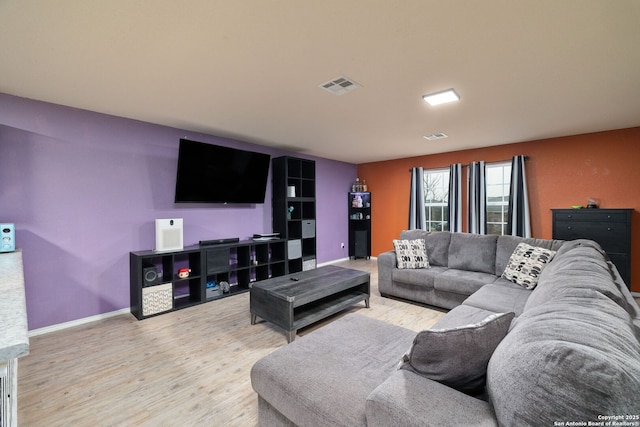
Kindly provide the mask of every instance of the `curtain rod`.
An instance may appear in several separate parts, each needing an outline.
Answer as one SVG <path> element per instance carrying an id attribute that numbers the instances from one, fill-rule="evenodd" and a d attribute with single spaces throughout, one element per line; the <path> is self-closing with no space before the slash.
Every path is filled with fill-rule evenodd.
<path id="1" fill-rule="evenodd" d="M 500 160 L 489 162 L 484 162 L 487 164 L 504 163 L 509 162 L 513 159 L 508 159 L 504 160 Z M 449 167 L 450 166 L 446 166 L 442 167 L 430 167 L 427 169 L 448 169 Z M 462 168 L 468 167 L 468 164 L 461 164 Z M 529 158 L 528 156 L 524 156 L 524 161 L 529 160 Z M 411 172 L 411 169 L 409 169 L 409 172 Z"/>

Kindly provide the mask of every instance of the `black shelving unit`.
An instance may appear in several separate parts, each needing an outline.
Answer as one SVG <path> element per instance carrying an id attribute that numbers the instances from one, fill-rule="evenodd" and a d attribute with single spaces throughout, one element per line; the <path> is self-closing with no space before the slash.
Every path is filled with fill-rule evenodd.
<path id="1" fill-rule="evenodd" d="M 369 259 L 371 255 L 371 192 L 348 192 L 348 199 L 349 227 L 349 258 L 365 258 Z"/>
<path id="2" fill-rule="evenodd" d="M 130 253 L 130 302 L 132 314 L 140 320 L 149 317 L 248 291 L 253 282 L 283 275 L 286 271 L 286 242 L 283 238 L 263 241 L 249 240 L 226 244 L 206 246 L 194 245 L 176 251 L 160 252 L 149 250 Z M 229 292 L 223 292 L 220 286 L 221 281 L 229 284 Z M 188 269 L 188 276 L 183 278 L 178 275 L 181 269 Z M 206 284 L 217 285 L 218 292 L 211 292 Z"/>
<path id="3" fill-rule="evenodd" d="M 316 204 L 315 161 L 286 156 L 272 159 L 273 197 L 272 201 L 273 219 L 273 231 L 278 233 L 287 241 L 286 256 L 286 273 L 292 273 L 316 268 Z"/>

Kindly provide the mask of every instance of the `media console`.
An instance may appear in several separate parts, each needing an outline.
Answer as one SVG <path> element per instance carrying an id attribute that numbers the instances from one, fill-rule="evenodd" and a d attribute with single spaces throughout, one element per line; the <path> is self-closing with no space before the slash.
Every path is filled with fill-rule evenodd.
<path id="1" fill-rule="evenodd" d="M 152 316 L 184 308 L 248 291 L 251 283 L 286 274 L 286 239 L 273 239 L 264 241 L 250 240 L 188 246 L 178 251 L 158 252 L 150 250 L 130 252 L 130 297 L 131 313 L 139 320 Z M 207 284 L 218 287 L 219 293 L 214 295 L 207 293 Z M 223 282 L 229 286 L 220 287 Z"/>

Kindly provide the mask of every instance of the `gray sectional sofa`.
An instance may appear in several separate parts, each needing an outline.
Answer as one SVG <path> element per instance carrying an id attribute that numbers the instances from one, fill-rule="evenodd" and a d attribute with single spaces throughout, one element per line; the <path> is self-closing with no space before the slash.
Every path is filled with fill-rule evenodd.
<path id="1" fill-rule="evenodd" d="M 403 232 L 403 239 L 425 239 L 430 268 L 399 272 L 389 252 L 378 256 L 380 293 L 452 309 L 429 331 L 416 332 L 355 313 L 344 316 L 259 360 L 252 369 L 251 382 L 258 395 L 260 425 L 359 426 L 549 426 L 614 421 L 640 422 L 640 311 L 612 263 L 594 241 L 580 240 L 566 242 L 450 233 Z M 517 244 L 522 242 L 556 251 L 554 259 L 542 270 L 536 287 L 532 291 L 501 277 Z M 481 379 L 483 386 L 473 392 L 447 377 L 454 373 L 472 370 L 474 385 Z M 483 346 L 486 337 L 478 333 L 501 321 L 505 330 L 488 336 L 497 346 Z M 415 356 L 421 351 L 428 351 L 434 372 L 419 369 Z M 486 354 L 488 361 L 477 359 Z"/>
<path id="2" fill-rule="evenodd" d="M 380 293 L 384 296 L 393 296 L 447 309 L 451 309 L 459 305 L 475 292 L 489 284 L 504 287 L 496 288 L 492 285 L 489 289 L 497 290 L 496 297 L 502 300 L 506 298 L 513 301 L 517 316 L 520 312 L 530 292 L 501 277 L 511 255 L 518 244 L 524 242 L 534 246 L 557 251 L 562 245 L 563 241 L 515 237 L 509 236 L 483 235 L 464 233 L 436 232 L 432 233 L 421 230 L 404 230 L 399 237 L 403 240 L 425 239 L 430 269 L 399 269 L 396 265 L 396 251 L 384 252 L 378 256 L 378 285 Z M 481 295 L 474 300 L 489 300 Z"/>

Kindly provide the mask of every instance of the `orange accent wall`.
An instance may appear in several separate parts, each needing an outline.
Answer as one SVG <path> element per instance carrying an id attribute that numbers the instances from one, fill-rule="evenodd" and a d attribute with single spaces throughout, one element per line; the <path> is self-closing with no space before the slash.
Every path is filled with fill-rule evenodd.
<path id="1" fill-rule="evenodd" d="M 358 165 L 358 177 L 366 180 L 372 195 L 372 256 L 393 248 L 392 240 L 399 236 L 400 231 L 407 229 L 410 179 L 409 169 L 413 167 L 442 168 L 454 163 L 468 164 L 474 161 L 492 162 L 511 159 L 514 155 L 527 155 L 528 159 L 525 164 L 529 194 L 532 233 L 534 237 L 550 239 L 552 235 L 551 208 L 566 208 L 576 205 L 586 206 L 588 197 L 598 198 L 602 208 L 633 208 L 632 219 L 632 291 L 640 293 L 640 127 L 626 129 L 547 139 L 475 149 L 363 164 Z M 466 213 L 466 186 L 467 168 L 463 168 L 463 208 Z M 446 140 L 437 143 L 446 144 Z M 463 223 L 466 217 L 463 213 Z"/>

